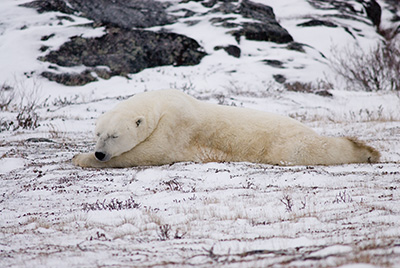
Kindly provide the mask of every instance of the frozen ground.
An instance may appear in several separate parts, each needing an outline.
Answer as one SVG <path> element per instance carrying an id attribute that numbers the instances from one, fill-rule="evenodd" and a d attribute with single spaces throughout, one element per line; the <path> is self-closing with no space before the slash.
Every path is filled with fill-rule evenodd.
<path id="1" fill-rule="evenodd" d="M 312 53 L 299 55 L 256 42 L 243 41 L 241 48 L 245 53 L 241 59 L 230 58 L 222 51 L 215 52 L 203 44 L 214 41 L 206 23 L 198 25 L 205 28 L 196 35 L 209 54 L 200 65 L 192 67 L 160 67 L 144 71 L 126 78 L 116 77 L 79 87 L 67 87 L 52 83 L 38 76 L 47 64 L 38 61 L 41 36 L 56 33 L 54 48 L 70 36 L 78 34 L 98 35 L 102 32 L 72 26 L 85 22 L 80 18 L 59 25 L 55 12 L 39 15 L 34 11 L 16 6 L 23 1 L 2 0 L 0 4 L 0 82 L 13 87 L 14 98 L 8 109 L 0 111 L 2 130 L 0 136 L 0 267 L 215 267 L 398 267 L 400 258 L 400 97 L 394 93 L 370 93 L 333 89 L 331 97 L 285 91 L 269 79 L 276 70 L 259 62 L 267 55 L 274 55 L 280 59 L 293 59 L 293 68 L 285 70 L 287 77 L 318 78 L 329 73 L 329 67 Z M 120 169 L 83 169 L 72 166 L 70 160 L 75 153 L 92 151 L 94 144 L 92 134 L 96 118 L 121 100 L 138 92 L 174 87 L 205 101 L 227 105 L 234 105 L 285 114 L 300 120 L 322 134 L 337 136 L 356 136 L 382 151 L 382 162 L 378 164 L 363 164 L 326 167 L 283 167 L 245 163 L 179 163 L 169 166 Z M 281 23 L 301 42 L 313 42 L 312 36 L 295 31 L 296 12 L 310 12 L 301 1 L 291 1 L 291 9 L 277 1 L 269 1 L 280 16 Z M 13 129 L 20 107 L 34 102 L 40 126 L 33 130 Z M 323 32 L 332 39 L 350 41 L 334 29 Z M 317 50 L 329 53 L 328 44 L 314 43 Z M 366 28 L 364 46 L 370 44 L 373 33 Z M 177 22 L 176 31 L 185 33 L 184 27 Z M 12 93 L 8 91 L 0 97 L 4 100 Z"/>

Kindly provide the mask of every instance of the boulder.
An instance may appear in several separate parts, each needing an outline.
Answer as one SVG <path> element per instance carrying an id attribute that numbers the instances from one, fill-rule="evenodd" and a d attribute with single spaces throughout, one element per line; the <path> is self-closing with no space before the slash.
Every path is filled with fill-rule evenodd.
<path id="1" fill-rule="evenodd" d="M 97 81 L 97 78 L 93 76 L 89 70 L 87 70 L 80 73 L 55 73 L 48 71 L 42 72 L 42 76 L 52 81 L 69 86 L 80 86 L 95 81 Z"/>
<path id="2" fill-rule="evenodd" d="M 121 0 L 117 1 L 113 0 L 68 0 L 68 3 L 83 16 L 99 23 L 130 29 L 135 28 L 145 28 L 155 26 L 170 24 L 175 22 L 175 18 L 167 14 L 165 10 L 167 8 L 167 4 L 152 0 Z"/>
<path id="3" fill-rule="evenodd" d="M 169 16 L 165 11 L 167 4 L 152 0 L 121 0 L 117 1 L 111 0 L 38 0 L 23 4 L 20 6 L 34 8 L 40 13 L 51 11 L 57 11 L 68 14 L 76 14 L 90 19 L 98 24 L 109 25 L 131 29 L 135 27 L 142 28 L 168 24 L 175 22 L 175 18 L 173 16 Z"/>
<path id="4" fill-rule="evenodd" d="M 242 15 L 243 17 L 255 20 L 255 22 L 244 22 L 240 25 L 242 26 L 240 30 L 234 31 L 231 33 L 237 38 L 235 39 L 239 42 L 242 35 L 249 40 L 262 41 L 266 41 L 278 43 L 288 43 L 293 41 L 292 37 L 287 30 L 282 27 L 277 21 L 274 13 L 272 8 L 268 6 L 258 3 L 253 2 L 248 0 L 243 0 L 238 8 L 238 13 Z"/>
<path id="5" fill-rule="evenodd" d="M 292 36 L 283 28 L 279 24 L 271 23 L 253 23 L 243 22 L 240 30 L 236 30 L 231 32 L 239 43 L 240 41 L 240 37 L 243 36 L 248 40 L 261 41 L 266 41 L 278 43 L 280 44 L 292 42 L 293 40 Z"/>
<path id="6" fill-rule="evenodd" d="M 277 21 L 273 9 L 269 6 L 259 3 L 253 2 L 248 0 L 244 0 L 240 2 L 236 0 L 216 0 L 208 1 L 190 0 L 196 2 L 201 2 L 203 6 L 209 8 L 208 13 L 221 13 L 225 15 L 233 14 L 242 16 L 253 21 L 241 22 L 237 22 L 235 16 L 229 17 L 224 16 L 223 18 L 216 17 L 210 20 L 214 25 L 229 28 L 240 28 L 230 31 L 230 32 L 235 38 L 238 43 L 240 43 L 240 38 L 243 37 L 249 40 L 274 42 L 279 44 L 292 42 L 293 38 L 286 29 L 284 29 Z M 186 0 L 183 2 L 191 2 Z"/>
<path id="7" fill-rule="evenodd" d="M 94 38 L 86 38 L 75 36 L 69 41 L 63 44 L 58 50 L 52 51 L 39 59 L 62 66 L 68 67 L 84 65 L 88 67 L 107 66 L 110 71 L 110 75 L 125 75 L 129 73 L 136 73 L 146 68 L 167 65 L 179 66 L 186 65 L 197 65 L 206 54 L 202 50 L 196 41 L 185 36 L 173 33 L 166 33 L 141 30 L 129 30 L 121 28 L 113 28 L 109 27 L 105 35 Z M 56 76 L 45 73 L 44 76 L 50 79 L 66 84 L 66 79 L 60 79 Z M 85 81 L 90 82 L 95 80 L 85 73 L 85 79 L 78 79 L 80 85 Z"/>
<path id="8" fill-rule="evenodd" d="M 51 11 L 55 11 L 64 13 L 68 14 L 72 14 L 76 11 L 74 9 L 68 6 L 64 0 L 36 0 L 34 1 L 22 4 L 19 6 L 25 7 L 32 8 L 36 9 L 39 13 L 42 13 Z"/>
<path id="9" fill-rule="evenodd" d="M 241 49 L 238 47 L 234 45 L 229 45 L 227 46 L 217 46 L 213 49 L 216 50 L 224 49 L 227 54 L 236 58 L 240 58 L 241 54 Z"/>
<path id="10" fill-rule="evenodd" d="M 308 21 L 303 23 L 297 24 L 297 26 L 304 27 L 309 27 L 324 26 L 334 28 L 338 27 L 335 23 L 328 21 L 316 19 L 312 19 Z"/>
<path id="11" fill-rule="evenodd" d="M 381 13 L 382 13 L 380 5 L 374 0 L 333 0 L 329 1 L 323 0 L 308 0 L 308 3 L 312 5 L 314 8 L 324 10 L 330 10 L 337 11 L 329 16 L 333 17 L 349 19 L 360 21 L 367 23 L 371 23 L 375 26 L 379 28 L 381 20 Z M 360 5 L 358 4 L 362 4 L 364 10 L 360 10 L 360 9 L 356 7 Z"/>

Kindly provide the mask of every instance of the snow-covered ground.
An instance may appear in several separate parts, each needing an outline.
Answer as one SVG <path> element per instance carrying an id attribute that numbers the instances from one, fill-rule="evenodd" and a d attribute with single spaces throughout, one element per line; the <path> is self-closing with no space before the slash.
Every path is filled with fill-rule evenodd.
<path id="1" fill-rule="evenodd" d="M 353 26 L 363 32 L 355 38 L 336 28 L 298 28 L 304 16 L 319 15 L 306 1 L 258 1 L 272 6 L 279 21 L 297 41 L 309 45 L 307 53 L 290 51 L 275 43 L 241 40 L 242 58 L 231 57 L 222 50 L 214 51 L 214 46 L 234 44 L 234 38 L 226 33 L 226 29 L 213 26 L 209 21 L 211 14 L 199 16 L 200 23 L 188 27 L 183 19 L 165 28 L 195 38 L 208 54 L 199 65 L 187 67 L 157 67 L 124 77 L 115 77 L 78 87 L 66 87 L 42 78 L 39 74 L 48 68 L 49 63 L 38 61 L 42 44 L 55 49 L 73 35 L 100 36 L 104 30 L 77 26 L 89 21 L 73 15 L 74 21 L 62 20 L 56 12 L 39 14 L 32 9 L 18 7 L 24 0 L 1 0 L 0 5 L 0 86 L 13 88 L 0 93 L 1 102 L 13 95 L 11 104 L 0 113 L 0 267 L 148 267 L 187 266 L 212 267 L 216 266 L 239 267 L 395 267 L 400 263 L 400 99 L 399 93 L 348 91 L 343 88 L 320 53 L 330 58 L 333 47 L 349 47 L 357 43 L 366 48 L 378 42 L 379 38 L 373 28 L 355 21 Z M 300 120 L 321 134 L 337 136 L 356 136 L 381 150 L 382 162 L 378 164 L 359 164 L 324 167 L 283 167 L 245 163 L 179 163 L 169 166 L 120 169 L 83 169 L 73 166 L 70 160 L 75 153 L 93 151 L 94 141 L 92 134 L 96 118 L 123 99 L 140 92 L 175 87 L 205 101 L 227 105 L 233 105 L 284 114 Z M 336 83 L 331 97 L 287 91 L 271 79 L 274 74 L 283 74 L 291 81 L 313 82 L 327 77 Z M 30 103 L 35 105 L 40 126 L 33 130 L 14 129 L 20 109 Z M 169 12 L 182 8 L 201 9 L 200 3 L 175 1 Z M 262 63 L 265 58 L 287 62 L 286 69 L 277 69 Z M 41 41 L 41 36 L 56 34 L 49 41 Z M 84 67 L 73 67 L 66 70 L 79 70 Z"/>

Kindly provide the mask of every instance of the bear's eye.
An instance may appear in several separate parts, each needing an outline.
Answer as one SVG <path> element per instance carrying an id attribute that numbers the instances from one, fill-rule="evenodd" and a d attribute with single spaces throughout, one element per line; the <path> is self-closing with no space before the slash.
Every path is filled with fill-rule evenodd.
<path id="1" fill-rule="evenodd" d="M 118 138 L 118 135 L 111 135 L 111 138 L 114 139 Z"/>
<path id="2" fill-rule="evenodd" d="M 100 133 L 96 133 L 96 136 L 99 137 L 100 137 Z"/>

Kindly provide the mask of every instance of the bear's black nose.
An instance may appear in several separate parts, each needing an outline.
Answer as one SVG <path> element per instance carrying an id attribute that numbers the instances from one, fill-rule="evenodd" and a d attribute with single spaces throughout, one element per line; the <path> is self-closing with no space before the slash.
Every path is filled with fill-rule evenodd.
<path id="1" fill-rule="evenodd" d="M 95 152 L 95 156 L 98 160 L 102 161 L 105 157 L 105 154 L 101 152 Z"/>

